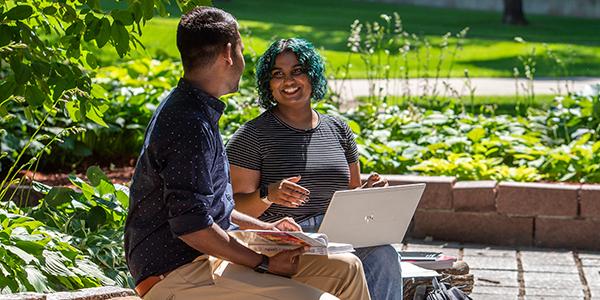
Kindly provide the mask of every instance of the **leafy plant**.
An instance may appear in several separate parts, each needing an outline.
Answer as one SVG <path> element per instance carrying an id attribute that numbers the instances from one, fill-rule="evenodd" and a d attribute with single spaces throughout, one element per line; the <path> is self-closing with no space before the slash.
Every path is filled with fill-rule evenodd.
<path id="1" fill-rule="evenodd" d="M 92 259 L 109 278 L 113 279 L 119 286 L 133 286 L 133 282 L 128 274 L 123 249 L 123 230 L 127 213 L 128 200 L 128 188 L 120 185 L 113 185 L 100 168 L 95 166 L 88 168 L 86 175 L 90 182 L 88 183 L 72 175 L 68 177 L 77 190 L 65 187 L 50 187 L 37 184 L 37 189 L 47 194 L 39 205 L 28 211 L 28 215 L 49 226 L 71 236 L 71 245 L 81 250 Z"/>
<path id="2" fill-rule="evenodd" d="M 62 233 L 58 230 L 47 226 L 43 223 L 20 212 L 16 207 L 12 206 L 8 210 L 0 208 L 0 293 L 9 293 L 29 291 L 46 292 L 60 290 L 67 290 L 104 285 L 114 284 L 114 281 L 107 277 L 90 259 L 84 252 L 72 245 L 72 237 Z"/>

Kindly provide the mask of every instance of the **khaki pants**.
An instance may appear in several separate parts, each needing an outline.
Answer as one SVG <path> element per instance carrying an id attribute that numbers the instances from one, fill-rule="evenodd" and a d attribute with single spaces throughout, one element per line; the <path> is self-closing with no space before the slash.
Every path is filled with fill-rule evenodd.
<path id="1" fill-rule="evenodd" d="M 179 267 L 154 286 L 142 299 L 146 300 L 160 300 L 167 299 L 171 300 L 204 299 L 218 300 L 231 299 L 249 300 L 270 299 L 302 300 L 311 299 L 347 299 L 351 300 L 370 299 L 362 265 L 359 259 L 351 254 L 339 254 L 327 256 L 305 255 L 300 256 L 299 271 L 292 279 L 273 275 L 258 273 L 247 267 L 238 265 L 212 257 L 202 256 L 190 263 Z"/>

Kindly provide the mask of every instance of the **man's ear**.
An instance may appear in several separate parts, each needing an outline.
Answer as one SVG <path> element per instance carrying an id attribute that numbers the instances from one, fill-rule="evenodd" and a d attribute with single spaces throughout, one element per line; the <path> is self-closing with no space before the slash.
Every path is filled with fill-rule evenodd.
<path id="1" fill-rule="evenodd" d="M 233 65 L 233 52 L 232 45 L 231 43 L 227 43 L 223 53 L 223 57 L 228 65 Z"/>

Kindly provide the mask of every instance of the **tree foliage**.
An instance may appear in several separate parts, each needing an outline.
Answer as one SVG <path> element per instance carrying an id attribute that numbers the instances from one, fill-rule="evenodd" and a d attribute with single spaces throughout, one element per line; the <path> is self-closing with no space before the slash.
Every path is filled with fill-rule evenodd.
<path id="1" fill-rule="evenodd" d="M 115 7 L 107 8 L 98 0 L 40 0 L 12 1 L 0 0 L 0 126 L 0 136 L 3 140 L 8 133 L 5 124 L 18 117 L 26 119 L 28 124 L 10 130 L 32 131 L 30 140 L 19 145 L 19 149 L 2 149 L 1 158 L 9 155 L 13 164 L 0 187 L 5 187 L 12 181 L 19 170 L 30 167 L 35 163 L 35 159 L 22 163 L 23 153 L 34 144 L 44 145 L 39 150 L 45 150 L 63 136 L 81 131 L 78 127 L 56 128 L 53 135 L 41 134 L 49 119 L 59 116 L 67 117 L 73 124 L 88 120 L 105 127 L 103 118 L 111 103 L 105 100 L 106 93 L 102 87 L 91 82 L 98 65 L 96 54 L 100 48 L 110 47 L 123 59 L 133 48 L 143 47 L 139 39 L 144 24 L 156 15 L 167 16 L 169 0 L 132 0 L 115 2 Z M 209 0 L 176 0 L 180 11 L 187 11 L 198 5 L 211 5 Z"/>

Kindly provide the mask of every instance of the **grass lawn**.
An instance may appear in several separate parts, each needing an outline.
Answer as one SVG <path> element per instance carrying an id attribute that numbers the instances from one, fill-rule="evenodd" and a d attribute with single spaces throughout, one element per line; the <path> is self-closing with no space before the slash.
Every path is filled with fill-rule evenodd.
<path id="1" fill-rule="evenodd" d="M 214 5 L 232 13 L 239 19 L 244 33 L 244 41 L 249 53 L 262 53 L 270 41 L 276 38 L 303 37 L 313 42 L 322 52 L 327 59 L 329 71 L 340 77 L 341 73 L 334 71 L 343 67 L 350 60 L 352 67 L 349 74 L 351 78 L 367 78 L 364 64 L 357 54 L 350 56 L 346 43 L 351 23 L 356 19 L 363 21 L 381 21 L 380 14 L 399 13 L 406 31 L 425 36 L 433 45 L 440 42 L 441 36 L 447 32 L 456 33 L 465 27 L 470 27 L 464 49 L 460 51 L 449 76 L 462 77 L 466 68 L 472 77 L 512 77 L 513 67 L 521 66 L 518 57 L 527 53 L 532 47 L 536 48 L 537 58 L 536 77 L 566 76 L 600 76 L 600 20 L 532 15 L 527 16 L 531 24 L 525 27 L 502 25 L 500 13 L 436 8 L 349 0 L 333 0 L 329 1 L 311 0 L 297 1 L 263 0 L 244 1 L 240 0 L 224 1 L 215 1 Z M 155 18 L 145 26 L 142 40 L 151 55 L 178 57 L 175 41 L 177 18 Z M 427 60 L 425 50 L 420 53 L 421 67 L 418 67 L 416 54 L 409 56 L 410 77 L 434 76 L 440 50 L 433 48 Z M 561 56 L 568 65 L 568 74 L 561 71 L 545 56 L 545 45 Z M 391 63 L 391 77 L 401 77 L 398 65 Z M 449 58 L 442 61 L 442 75 L 446 76 L 448 72 Z M 516 36 L 524 38 L 528 43 L 523 44 L 513 41 Z M 104 53 L 104 60 L 110 60 L 112 55 Z"/>
<path id="2" fill-rule="evenodd" d="M 388 104 L 398 105 L 405 108 L 409 102 L 418 106 L 433 109 L 440 109 L 452 104 L 459 106 L 464 106 L 465 110 L 469 112 L 480 113 L 508 114 L 512 115 L 516 112 L 516 108 L 518 104 L 523 106 L 527 100 L 521 98 L 519 104 L 513 95 L 506 96 L 474 96 L 473 100 L 469 96 L 465 96 L 460 99 L 439 97 L 435 101 L 428 98 L 422 98 L 416 97 L 408 101 L 398 96 L 389 96 L 386 100 Z M 550 107 L 555 96 L 553 95 L 536 95 L 532 107 L 540 109 L 546 109 Z M 369 97 L 359 97 L 358 101 L 364 101 Z"/>

